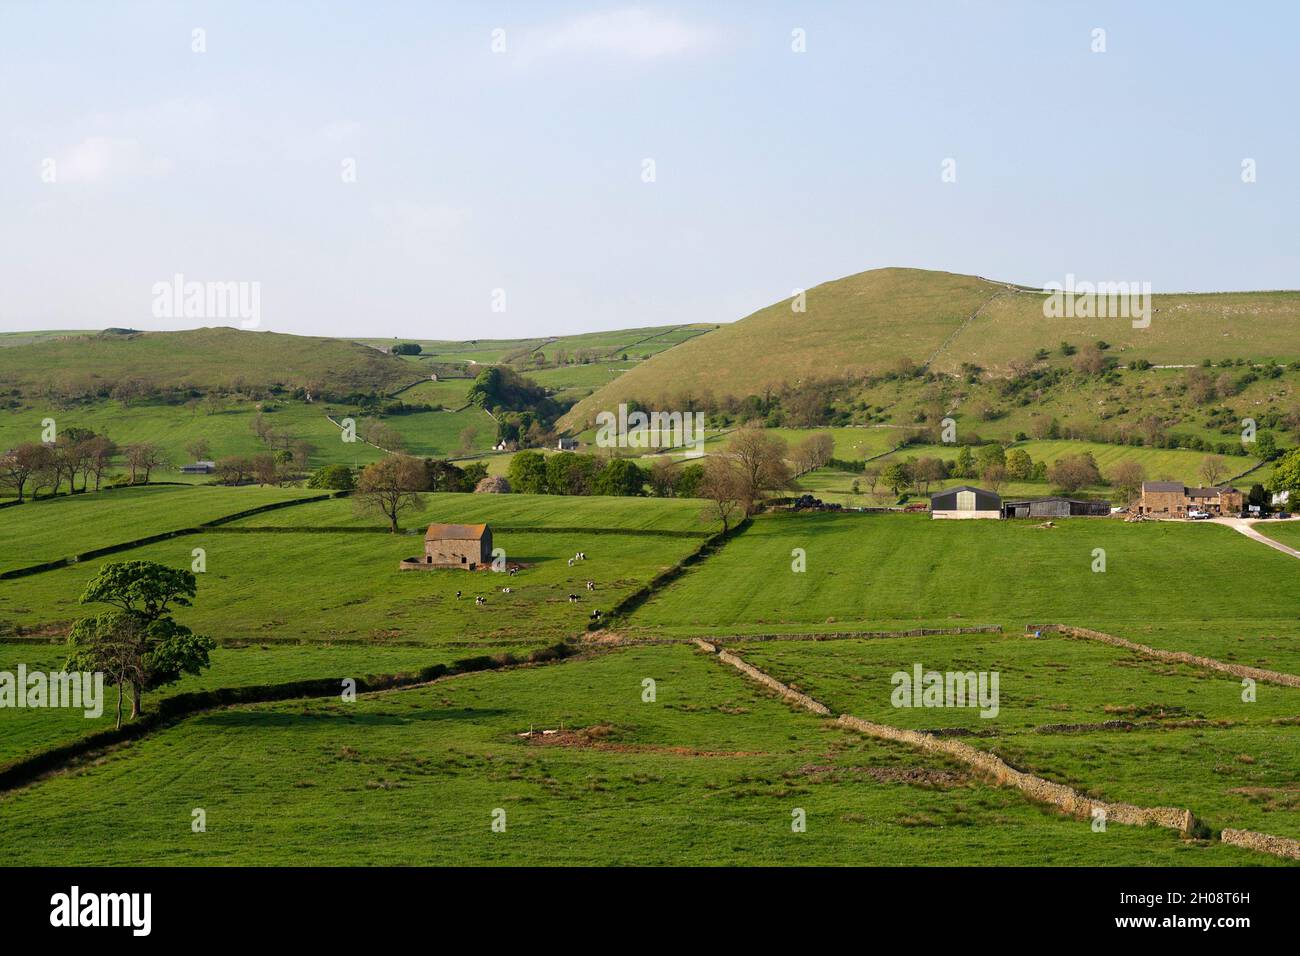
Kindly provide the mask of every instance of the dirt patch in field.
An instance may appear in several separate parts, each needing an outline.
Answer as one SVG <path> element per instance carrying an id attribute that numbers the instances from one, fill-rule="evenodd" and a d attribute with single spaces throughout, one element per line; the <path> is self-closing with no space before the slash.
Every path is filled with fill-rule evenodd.
<path id="1" fill-rule="evenodd" d="M 766 752 L 740 751 L 711 751 L 679 746 L 623 743 L 607 739 L 616 733 L 614 726 L 601 724 L 588 727 L 569 730 L 537 730 L 519 734 L 529 746 L 577 748 L 620 753 L 654 753 L 693 757 L 741 757 L 766 756 Z"/>
<path id="2" fill-rule="evenodd" d="M 1158 729 L 1162 730 L 1199 728 L 1211 726 L 1229 726 L 1234 722 L 1228 721 L 1213 721 L 1196 718 L 1197 719 L 1127 721 L 1119 719 L 1094 723 L 1056 724 L 1042 725 L 1034 728 L 1034 732 L 1044 734 L 1067 733 L 1081 733 L 1101 731 L 1128 731 Z"/>
<path id="3" fill-rule="evenodd" d="M 1244 787 L 1229 789 L 1229 793 L 1243 797 L 1267 811 L 1277 810 L 1286 811 L 1293 811 L 1300 808 L 1300 786 L 1288 787 Z"/>

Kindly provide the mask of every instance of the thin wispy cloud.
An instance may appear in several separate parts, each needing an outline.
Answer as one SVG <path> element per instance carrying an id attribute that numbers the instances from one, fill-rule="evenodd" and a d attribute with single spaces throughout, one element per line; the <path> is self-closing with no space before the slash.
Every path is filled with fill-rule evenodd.
<path id="1" fill-rule="evenodd" d="M 525 53 L 537 56 L 592 55 L 652 60 L 699 52 L 716 46 L 720 39 L 713 28 L 666 14 L 638 8 L 586 14 L 541 30 L 528 45 Z"/>
<path id="2" fill-rule="evenodd" d="M 135 178 L 151 178 L 167 174 L 172 168 L 171 160 L 152 154 L 136 139 L 89 136 L 55 156 L 58 181 L 69 183 L 97 183 Z"/>

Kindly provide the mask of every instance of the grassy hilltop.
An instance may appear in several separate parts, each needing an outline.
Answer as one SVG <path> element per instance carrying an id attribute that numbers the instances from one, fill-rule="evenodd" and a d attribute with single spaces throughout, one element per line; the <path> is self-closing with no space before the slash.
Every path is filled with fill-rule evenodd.
<path id="1" fill-rule="evenodd" d="M 341 340 L 221 328 L 205 328 L 191 331 L 123 333 L 109 332 L 33 341 L 0 350 L 0 390 L 17 389 L 25 393 L 38 393 L 51 387 L 65 391 L 90 392 L 129 379 L 160 387 L 205 389 L 246 384 L 310 387 L 344 393 L 394 389 L 420 376 L 400 359 L 360 344 Z"/>
<path id="2" fill-rule="evenodd" d="M 1231 358 L 1300 359 L 1300 291 L 1154 295 L 1150 327 L 1135 329 L 1128 318 L 1045 318 L 1042 291 L 971 276 L 914 269 L 886 268 L 851 275 L 806 290 L 806 311 L 794 312 L 792 299 L 783 300 L 651 358 L 576 405 L 562 424 L 579 428 L 597 412 L 633 398 L 670 408 L 684 396 L 762 394 L 767 387 L 845 375 L 880 374 L 905 359 L 932 372 L 955 375 L 974 365 L 996 376 L 1065 340 L 1077 343 L 1109 342 L 1108 355 L 1123 363 L 1142 359 L 1156 365 L 1188 365 Z"/>

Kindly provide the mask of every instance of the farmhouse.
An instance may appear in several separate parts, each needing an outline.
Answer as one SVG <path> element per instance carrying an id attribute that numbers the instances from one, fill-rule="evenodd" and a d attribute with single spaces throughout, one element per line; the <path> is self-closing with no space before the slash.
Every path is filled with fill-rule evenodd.
<path id="1" fill-rule="evenodd" d="M 989 518 L 997 519 L 1002 517 L 1002 502 L 1000 496 L 993 492 L 969 486 L 960 486 L 939 492 L 931 496 L 931 514 L 933 519 L 946 518 L 956 519 Z"/>
<path id="2" fill-rule="evenodd" d="M 1060 518 L 1076 516 L 1106 516 L 1110 514 L 1110 501 L 1077 499 L 1060 496 L 1050 496 L 1041 498 L 1016 500 L 1008 500 L 1003 503 L 1003 516 L 1007 518 Z"/>
<path id="3" fill-rule="evenodd" d="M 1137 509 L 1139 514 L 1155 517 L 1186 518 L 1189 510 L 1198 510 L 1213 514 L 1238 514 L 1243 508 L 1243 493 L 1230 486 L 1207 488 L 1189 488 L 1178 482 L 1162 481 L 1149 481 L 1142 484 L 1142 496 Z"/>
<path id="4" fill-rule="evenodd" d="M 435 524 L 428 526 L 424 540 L 425 552 L 422 558 L 413 557 L 400 561 L 399 570 L 430 570 L 444 568 L 462 568 L 473 571 L 481 566 L 490 564 L 492 557 L 492 534 L 488 524 Z"/>

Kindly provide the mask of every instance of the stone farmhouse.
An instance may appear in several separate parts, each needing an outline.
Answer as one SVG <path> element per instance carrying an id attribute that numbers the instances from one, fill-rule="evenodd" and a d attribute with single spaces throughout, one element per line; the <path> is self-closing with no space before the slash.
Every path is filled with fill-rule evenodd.
<path id="1" fill-rule="evenodd" d="M 461 568 L 473 571 L 492 562 L 492 534 L 488 524 L 446 524 L 434 523 L 429 525 L 424 538 L 424 556 L 408 558 L 400 562 L 399 570 L 430 570 L 446 568 Z"/>
<path id="2" fill-rule="evenodd" d="M 1189 511 L 1198 510 L 1217 515 L 1240 513 L 1243 507 L 1243 492 L 1230 486 L 1207 488 L 1190 488 L 1178 482 L 1162 481 L 1149 481 L 1142 484 L 1142 496 L 1137 508 L 1139 514 L 1152 517 L 1186 518 Z"/>

